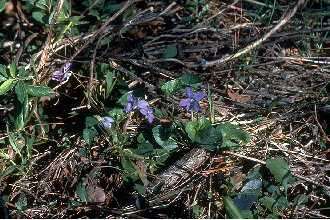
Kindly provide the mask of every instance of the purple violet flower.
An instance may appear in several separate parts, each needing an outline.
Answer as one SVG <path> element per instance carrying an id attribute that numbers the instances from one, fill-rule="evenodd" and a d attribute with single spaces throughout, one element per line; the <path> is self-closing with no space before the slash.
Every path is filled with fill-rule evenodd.
<path id="1" fill-rule="evenodd" d="M 200 101 L 207 95 L 205 93 L 200 91 L 201 92 L 194 92 L 193 93 L 192 88 L 188 87 L 186 89 L 186 94 L 187 98 L 180 101 L 180 106 L 184 108 L 188 111 L 192 111 L 197 112 L 201 111 L 201 108 L 199 102 Z"/>
<path id="2" fill-rule="evenodd" d="M 113 118 L 106 116 L 102 118 L 101 119 L 100 123 L 104 128 L 108 129 L 111 128 L 114 121 Z"/>
<path id="3" fill-rule="evenodd" d="M 134 97 L 132 93 L 130 93 L 127 98 L 127 104 L 125 108 L 125 112 L 127 113 L 132 111 L 137 107 L 139 99 L 138 101 L 138 98 Z"/>
<path id="4" fill-rule="evenodd" d="M 145 116 L 150 124 L 152 123 L 155 117 L 154 117 L 152 108 L 149 106 L 148 102 L 147 102 L 143 100 L 139 100 L 138 103 L 138 108 L 141 114 Z"/>
<path id="5" fill-rule="evenodd" d="M 52 76 L 52 80 L 60 82 L 66 81 L 70 76 L 70 69 L 72 65 L 71 63 L 65 63 L 63 67 L 60 69 L 55 71 Z"/>
<path id="6" fill-rule="evenodd" d="M 125 107 L 125 111 L 126 113 L 136 110 L 134 109 L 138 109 L 142 115 L 144 115 L 146 119 L 147 119 L 149 123 L 152 123 L 155 117 L 154 116 L 152 108 L 150 107 L 148 102 L 144 100 L 140 100 L 136 97 L 134 97 L 132 93 L 130 93 L 127 98 L 127 104 Z"/>

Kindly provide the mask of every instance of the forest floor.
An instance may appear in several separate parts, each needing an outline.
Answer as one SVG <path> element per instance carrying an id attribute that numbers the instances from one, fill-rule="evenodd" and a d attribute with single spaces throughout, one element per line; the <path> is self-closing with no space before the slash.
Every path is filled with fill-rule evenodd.
<path id="1" fill-rule="evenodd" d="M 13 218 L 330 218 L 330 182 L 330 56 L 330 2 L 326 0 L 313 1 L 253 0 L 217 1 L 213 0 L 163 1 L 136 0 L 120 1 L 59 0 L 5 1 L 0 2 L 0 137 L 0 218 Z M 182 104 L 185 97 L 189 105 Z"/>

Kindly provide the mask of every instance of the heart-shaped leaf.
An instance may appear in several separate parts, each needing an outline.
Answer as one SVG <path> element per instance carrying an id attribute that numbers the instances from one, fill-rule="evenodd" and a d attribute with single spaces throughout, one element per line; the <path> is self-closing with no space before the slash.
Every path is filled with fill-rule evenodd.
<path id="1" fill-rule="evenodd" d="M 237 147 L 243 144 L 247 144 L 249 142 L 250 138 L 249 134 L 243 130 L 238 126 L 230 123 L 224 123 L 217 126 L 217 130 L 222 134 L 222 138 L 223 138 L 221 147 L 224 148 L 228 148 Z"/>
<path id="2" fill-rule="evenodd" d="M 212 126 L 211 122 L 204 117 L 202 117 L 197 120 L 188 122 L 185 127 L 185 131 L 187 132 L 188 136 L 192 141 L 193 142 L 197 143 L 202 147 L 206 148 L 210 150 L 214 150 L 218 148 L 218 147 L 221 143 L 222 138 L 221 134 L 217 129 Z"/>
<path id="3" fill-rule="evenodd" d="M 177 143 L 176 142 L 172 137 L 172 129 L 169 127 L 163 127 L 165 126 L 158 125 L 152 129 L 153 135 L 155 140 L 159 145 L 165 149 L 170 150 L 172 150 L 178 147 Z"/>
<path id="4" fill-rule="evenodd" d="M 184 89 L 188 86 L 193 87 L 197 87 L 198 85 L 201 81 L 200 77 L 199 77 L 196 75 L 189 74 L 185 74 L 180 77 L 176 79 L 168 81 L 161 86 L 161 90 L 167 95 L 170 95 L 175 93 L 180 90 Z"/>

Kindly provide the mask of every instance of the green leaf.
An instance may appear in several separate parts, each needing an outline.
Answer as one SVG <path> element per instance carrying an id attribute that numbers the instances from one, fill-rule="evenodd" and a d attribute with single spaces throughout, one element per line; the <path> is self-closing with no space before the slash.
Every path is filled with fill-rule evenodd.
<path id="1" fill-rule="evenodd" d="M 99 11 L 95 9 L 90 9 L 88 15 L 94 16 L 98 19 L 96 20 L 100 20 L 101 19 Z"/>
<path id="2" fill-rule="evenodd" d="M 134 188 L 139 194 L 144 195 L 145 195 L 146 191 L 145 186 L 141 184 L 136 184 L 135 183 Z"/>
<path id="3" fill-rule="evenodd" d="M 276 200 L 276 208 L 279 210 L 283 210 L 289 207 L 289 203 L 286 197 L 282 195 L 282 196 L 277 197 Z"/>
<path id="4" fill-rule="evenodd" d="M 108 115 L 114 119 L 115 121 L 119 123 L 122 120 L 126 117 L 126 115 L 123 110 L 122 108 L 115 108 L 111 109 L 108 113 Z"/>
<path id="5" fill-rule="evenodd" d="M 90 145 L 91 144 L 92 144 L 94 139 L 98 134 L 97 130 L 95 128 L 91 127 L 92 128 L 85 128 L 83 131 L 83 138 L 86 142 L 86 143 Z"/>
<path id="6" fill-rule="evenodd" d="M 19 144 L 23 142 L 21 142 L 19 137 L 13 133 L 8 133 L 8 136 L 9 142 L 14 151 L 21 157 L 22 157 L 22 155 L 21 151 L 24 146 L 25 145 Z"/>
<path id="7" fill-rule="evenodd" d="M 17 130 L 19 130 L 23 129 L 27 122 L 26 119 L 28 115 L 29 109 L 28 103 L 28 99 L 26 98 L 25 98 L 22 103 L 18 106 L 17 111 L 18 113 L 15 119 L 15 126 Z"/>
<path id="8" fill-rule="evenodd" d="M 278 214 L 274 213 L 271 213 L 267 215 L 266 218 L 267 219 L 279 219 L 279 218 Z"/>
<path id="9" fill-rule="evenodd" d="M 25 194 L 23 193 L 21 193 L 19 197 L 19 198 L 15 204 L 16 209 L 20 211 L 24 211 L 27 207 L 27 199 Z"/>
<path id="10" fill-rule="evenodd" d="M 153 161 L 157 162 L 155 163 L 159 165 L 164 165 L 164 161 L 165 163 L 166 161 L 170 155 L 170 152 L 166 149 L 154 149 L 153 154 Z"/>
<path id="11" fill-rule="evenodd" d="M 105 4 L 103 8 L 102 8 L 104 13 L 107 14 L 112 14 L 119 10 L 122 6 L 122 4 L 118 3 L 107 3 L 109 4 Z"/>
<path id="12" fill-rule="evenodd" d="M 123 157 L 121 159 L 121 163 L 123 168 L 127 174 L 131 174 L 136 172 L 136 170 L 132 162 L 129 158 Z"/>
<path id="13" fill-rule="evenodd" d="M 47 0 L 34 0 L 34 6 L 35 6 L 43 11 L 47 11 L 50 7 L 49 3 L 51 3 L 51 1 Z"/>
<path id="14" fill-rule="evenodd" d="M 200 218 L 200 217 L 203 213 L 203 208 L 196 204 L 197 205 L 193 205 L 192 208 L 192 210 L 194 218 L 198 218 L 196 219 Z"/>
<path id="15" fill-rule="evenodd" d="M 262 179 L 261 168 L 262 167 L 258 166 L 256 167 L 255 167 L 249 170 L 247 175 L 247 179 L 250 180 Z"/>
<path id="16" fill-rule="evenodd" d="M 83 182 L 79 182 L 76 187 L 75 193 L 77 194 L 81 202 L 87 203 L 88 199 L 88 195 L 85 184 Z"/>
<path id="17" fill-rule="evenodd" d="M 285 196 L 281 196 L 273 197 L 265 196 L 259 200 L 261 204 L 265 206 L 268 210 L 276 214 L 280 214 L 281 211 L 289 207 L 289 205 L 288 201 Z"/>
<path id="18" fill-rule="evenodd" d="M 57 20 L 54 22 L 58 23 L 62 23 L 67 22 L 70 17 L 71 7 L 71 2 L 67 0 L 64 0 L 63 3 L 63 5 L 59 14 L 58 15 Z M 51 14 L 55 15 L 57 11 L 56 12 L 56 8 Z M 49 17 L 49 21 L 48 23 L 50 24 L 52 18 L 51 17 L 50 15 Z"/>
<path id="19" fill-rule="evenodd" d="M 17 70 L 16 65 L 15 63 L 11 63 L 9 66 L 9 71 L 12 78 L 15 78 L 16 76 L 16 74 Z"/>
<path id="20" fill-rule="evenodd" d="M 240 210 L 240 212 L 243 218 L 246 219 L 255 219 L 254 215 L 253 217 L 253 212 L 249 210 Z"/>
<path id="21" fill-rule="evenodd" d="M 113 71 L 109 71 L 108 73 L 107 71 L 106 78 L 106 87 L 107 85 L 106 92 L 106 97 L 110 97 L 109 96 L 111 93 L 115 85 L 116 81 L 117 80 L 114 80 L 115 75 Z"/>
<path id="22" fill-rule="evenodd" d="M 121 160 L 121 164 L 125 172 L 125 177 L 133 181 L 135 181 L 139 179 L 138 173 L 137 172 L 134 166 L 134 165 L 130 159 L 125 157 L 122 157 Z"/>
<path id="23" fill-rule="evenodd" d="M 173 94 L 178 91 L 187 87 L 187 86 L 196 87 L 201 81 L 200 77 L 190 74 L 185 74 L 183 75 L 177 79 L 171 80 L 165 83 L 161 86 L 161 90 L 167 95 L 169 95 Z"/>
<path id="24" fill-rule="evenodd" d="M 290 171 L 287 161 L 282 158 L 276 158 L 274 159 L 270 159 L 266 160 L 266 166 L 270 171 L 275 178 L 275 179 L 278 183 L 283 185 L 286 189 L 288 181 L 287 183 L 288 178 L 287 177 L 291 175 L 290 172 Z"/>
<path id="25" fill-rule="evenodd" d="M 163 58 L 172 58 L 176 57 L 177 53 L 177 48 L 175 44 L 171 44 L 173 45 L 168 45 L 165 50 L 163 54 Z"/>
<path id="26" fill-rule="evenodd" d="M 179 78 L 182 84 L 186 86 L 192 86 L 196 84 L 199 84 L 201 81 L 200 77 L 196 75 L 190 74 L 185 74 L 183 75 Z"/>
<path id="27" fill-rule="evenodd" d="M 125 92 L 118 100 L 117 103 L 123 105 L 124 107 L 127 103 L 127 98 L 129 94 L 129 92 Z"/>
<path id="28" fill-rule="evenodd" d="M 3 169 L 0 173 L 0 181 L 1 183 L 2 179 L 7 177 L 8 176 L 13 175 L 13 174 L 17 169 L 16 165 L 10 165 L 12 166 L 7 166 L 4 171 Z"/>
<path id="29" fill-rule="evenodd" d="M 29 76 L 29 72 L 27 70 L 26 71 L 24 67 L 18 67 L 17 72 L 17 73 L 21 79 L 25 79 L 23 78 L 27 79 L 31 78 Z"/>
<path id="30" fill-rule="evenodd" d="M 0 76 L 0 82 L 6 81 L 7 79 L 7 78 L 1 75 Z"/>
<path id="31" fill-rule="evenodd" d="M 138 155 L 149 156 L 151 155 L 154 149 L 152 144 L 144 138 L 143 134 L 140 134 L 137 139 L 138 143 L 138 148 L 133 150 L 134 153 Z"/>
<path id="32" fill-rule="evenodd" d="M 222 134 L 222 143 L 221 147 L 224 148 L 238 147 L 239 146 L 243 144 L 247 144 L 250 140 L 250 138 L 249 134 L 239 128 L 239 126 L 229 123 L 228 124 L 227 122 L 220 125 L 218 125 L 216 129 Z"/>
<path id="33" fill-rule="evenodd" d="M 7 71 L 7 67 L 5 65 L 1 64 L 0 65 L 0 75 L 1 75 L 7 78 L 8 76 Z"/>
<path id="34" fill-rule="evenodd" d="M 34 131 L 30 133 L 32 133 L 31 136 L 32 137 L 28 137 L 27 135 L 26 140 L 26 150 L 28 159 L 32 159 L 31 158 L 33 151 L 33 146 L 35 142 L 35 129 L 32 130 Z"/>
<path id="35" fill-rule="evenodd" d="M 110 69 L 110 65 L 106 63 L 100 63 L 100 64 L 96 66 L 97 70 L 97 72 L 104 73 L 108 72 Z"/>
<path id="36" fill-rule="evenodd" d="M 177 143 L 176 142 L 171 136 L 173 131 L 172 130 L 170 127 L 166 127 L 159 125 L 155 127 L 152 130 L 155 141 L 163 148 L 168 150 L 172 150 L 178 147 Z"/>
<path id="37" fill-rule="evenodd" d="M 27 88 L 27 92 L 30 96 L 35 97 L 49 96 L 50 95 L 53 93 L 52 89 L 46 86 L 40 86 L 28 85 Z"/>
<path id="38" fill-rule="evenodd" d="M 226 212 L 230 218 L 241 219 L 243 218 L 241 214 L 239 209 L 236 206 L 233 201 L 230 197 L 224 197 L 224 203 Z"/>
<path id="39" fill-rule="evenodd" d="M 185 127 L 185 130 L 187 133 L 192 142 L 200 144 L 201 146 L 210 150 L 214 150 L 217 149 L 221 142 L 222 136 L 221 138 L 221 133 L 216 130 L 212 125 L 210 121 L 204 117 L 202 117 L 197 120 L 188 122 Z"/>
<path id="40" fill-rule="evenodd" d="M 71 16 L 70 15 L 69 20 L 73 25 L 74 26 L 85 24 L 87 24 L 90 22 L 86 21 L 83 20 L 84 16 Z"/>
<path id="41" fill-rule="evenodd" d="M 13 88 L 15 86 L 16 80 L 14 79 L 9 79 L 7 80 L 1 84 L 0 89 L 0 95 L 3 95 Z"/>
<path id="42" fill-rule="evenodd" d="M 37 21 L 43 24 L 47 24 L 47 15 L 42 11 L 33 11 L 32 14 L 32 18 L 33 18 Z"/>
<path id="43" fill-rule="evenodd" d="M 6 79 L 8 78 L 7 69 L 7 67 L 5 65 L 1 64 L 0 65 L 0 76 Z"/>
<path id="44" fill-rule="evenodd" d="M 276 185 L 271 184 L 271 182 L 264 180 L 264 184 L 266 187 L 267 192 L 268 192 L 272 195 L 279 195 L 281 194 L 280 187 Z"/>
<path id="45" fill-rule="evenodd" d="M 15 92 L 18 100 L 21 104 L 24 103 L 27 98 L 28 98 L 27 95 L 25 84 L 23 82 L 19 81 L 16 85 L 15 88 Z"/>
<path id="46" fill-rule="evenodd" d="M 193 142 L 197 142 L 199 138 L 199 132 L 203 130 L 208 129 L 212 126 L 209 120 L 208 120 L 204 117 L 203 117 L 199 119 L 194 121 L 190 121 L 186 124 L 185 129 L 189 137 Z"/>
<path id="47" fill-rule="evenodd" d="M 250 210 L 252 206 L 257 200 L 260 193 L 259 192 L 255 190 L 253 192 L 252 190 L 248 192 L 240 192 L 233 200 L 233 201 L 238 208 L 242 211 L 243 210 Z"/>
<path id="48" fill-rule="evenodd" d="M 180 80 L 176 79 L 172 80 L 171 80 L 165 83 L 161 86 L 161 90 L 167 95 L 169 95 L 173 94 L 182 88 L 182 85 Z"/>
<path id="49" fill-rule="evenodd" d="M 87 116 L 85 119 L 85 126 L 86 128 L 90 128 L 98 124 L 99 122 L 97 118 L 91 116 Z"/>
<path id="50" fill-rule="evenodd" d="M 267 196 L 264 197 L 259 200 L 259 201 L 262 205 L 266 207 L 269 211 L 274 212 L 277 214 L 278 214 L 275 208 L 275 206 L 276 200 L 274 198 Z"/>
<path id="51" fill-rule="evenodd" d="M 294 206 L 300 207 L 302 205 L 306 204 L 308 201 L 308 196 L 304 194 L 301 194 L 297 196 L 294 198 Z"/>
<path id="52" fill-rule="evenodd" d="M 8 0 L 0 0 L 0 12 L 1 12 L 5 9 L 5 5 L 7 1 Z"/>

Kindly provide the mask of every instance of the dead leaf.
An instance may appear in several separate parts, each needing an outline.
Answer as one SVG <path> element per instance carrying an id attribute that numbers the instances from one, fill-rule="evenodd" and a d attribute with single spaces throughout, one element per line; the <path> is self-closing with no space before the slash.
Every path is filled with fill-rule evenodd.
<path id="1" fill-rule="evenodd" d="M 228 108 L 222 107 L 218 107 L 217 110 L 220 114 L 221 116 L 225 117 L 230 114 L 230 110 Z"/>
<path id="2" fill-rule="evenodd" d="M 280 139 L 284 137 L 282 129 L 282 126 L 280 125 L 273 131 L 272 132 L 272 136 L 277 139 Z"/>
<path id="3" fill-rule="evenodd" d="M 239 171 L 238 172 L 234 174 L 231 178 L 231 181 L 234 186 L 233 187 L 234 190 L 237 190 L 242 187 L 243 183 L 244 179 L 245 181 L 246 176 L 247 175 Z"/>
<path id="4" fill-rule="evenodd" d="M 137 166 L 135 166 L 138 172 L 138 174 L 140 178 L 144 185 L 144 186 L 148 186 L 149 182 L 147 178 L 147 168 L 143 160 L 139 160 L 134 164 Z"/>
<path id="5" fill-rule="evenodd" d="M 11 160 L 14 160 L 16 155 L 16 153 L 12 147 L 10 146 L 8 146 L 8 155 Z"/>
<path id="6" fill-rule="evenodd" d="M 228 89 L 227 92 L 228 95 L 233 101 L 241 103 L 245 103 L 251 100 L 251 96 L 247 95 L 242 95 L 237 92 L 233 91 L 232 89 Z"/>
<path id="7" fill-rule="evenodd" d="M 88 196 L 89 202 L 94 203 L 104 203 L 106 199 L 106 195 L 103 189 L 103 188 L 100 187 L 92 184 L 88 184 L 86 188 Z"/>
<path id="8" fill-rule="evenodd" d="M 15 14 L 15 10 L 14 10 L 15 8 L 13 3 L 11 2 L 13 1 L 8 1 L 10 2 L 6 2 L 5 5 L 5 14 L 9 15 L 13 15 Z"/>

